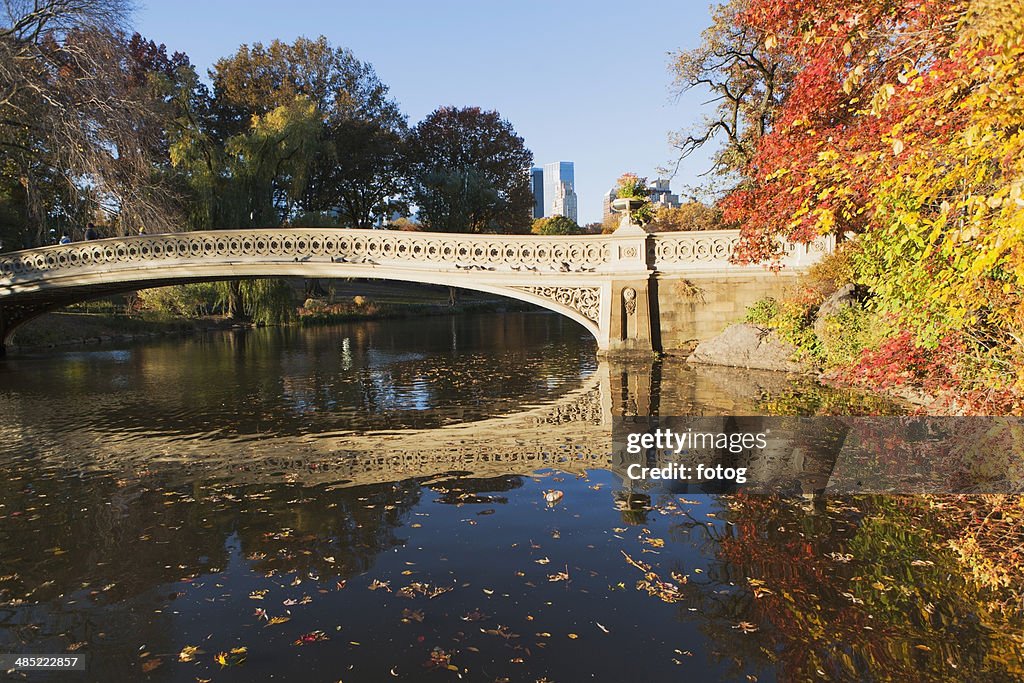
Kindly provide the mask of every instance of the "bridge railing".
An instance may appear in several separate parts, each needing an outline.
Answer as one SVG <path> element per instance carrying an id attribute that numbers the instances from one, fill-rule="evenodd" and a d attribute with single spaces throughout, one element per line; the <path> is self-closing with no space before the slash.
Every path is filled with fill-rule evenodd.
<path id="1" fill-rule="evenodd" d="M 479 235 L 449 233 L 417 233 L 378 230 L 285 228 L 257 230 L 226 230 L 159 234 L 106 239 L 45 247 L 0 255 L 0 278 L 7 279 L 68 269 L 93 268 L 140 262 L 169 262 L 207 258 L 223 260 L 321 260 L 342 263 L 478 270 L 512 270 L 558 272 L 582 272 L 598 270 L 611 262 L 609 244 L 616 239 L 609 235 L 593 236 Z"/>
<path id="2" fill-rule="evenodd" d="M 549 273 L 579 273 L 650 269 L 665 272 L 758 269 L 762 266 L 740 266 L 729 262 L 740 236 L 738 230 L 622 235 L 543 236 L 527 235 L 479 235 L 371 230 L 286 228 L 282 229 L 208 231 L 135 236 L 51 246 L 0 255 L 0 286 L 81 271 L 153 266 L 210 260 L 219 262 L 322 261 L 419 269 Z M 811 264 L 833 248 L 834 242 L 827 237 L 810 244 L 787 244 L 781 266 L 799 268 Z M 642 247 L 646 241 L 647 254 L 645 260 Z"/>
<path id="3" fill-rule="evenodd" d="M 739 230 L 706 231 L 655 233 L 648 244 L 648 259 L 659 272 L 688 271 L 722 271 L 763 270 L 764 266 L 760 264 L 738 265 L 729 261 L 739 243 Z M 810 244 L 782 242 L 782 256 L 776 264 L 786 269 L 801 269 L 818 261 L 835 248 L 835 237 L 830 235 L 820 237 Z"/>

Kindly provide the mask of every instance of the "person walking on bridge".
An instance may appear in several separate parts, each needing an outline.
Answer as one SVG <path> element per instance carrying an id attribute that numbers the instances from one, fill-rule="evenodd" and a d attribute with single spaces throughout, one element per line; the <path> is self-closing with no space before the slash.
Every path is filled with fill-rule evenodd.
<path id="1" fill-rule="evenodd" d="M 89 241 L 99 239 L 99 234 L 95 227 L 93 223 L 89 222 L 87 226 L 86 230 L 84 234 L 84 240 Z"/>

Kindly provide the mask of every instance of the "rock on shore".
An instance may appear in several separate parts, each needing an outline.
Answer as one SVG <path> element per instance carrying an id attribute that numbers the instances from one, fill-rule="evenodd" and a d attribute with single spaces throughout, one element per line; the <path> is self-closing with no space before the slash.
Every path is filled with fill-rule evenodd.
<path id="1" fill-rule="evenodd" d="M 687 362 L 712 365 L 718 365 L 791 372 L 807 372 L 813 370 L 809 366 L 793 359 L 796 349 L 793 345 L 779 340 L 772 331 L 747 323 L 733 324 L 717 336 L 700 343 L 689 357 Z"/>

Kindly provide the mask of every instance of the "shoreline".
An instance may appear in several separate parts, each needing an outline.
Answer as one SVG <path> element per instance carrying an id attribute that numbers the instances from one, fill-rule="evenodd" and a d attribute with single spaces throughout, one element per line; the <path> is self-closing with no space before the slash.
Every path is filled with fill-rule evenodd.
<path id="1" fill-rule="evenodd" d="M 22 343 L 17 336 L 7 347 L 8 352 L 26 352 L 110 343 L 123 343 L 163 338 L 182 337 L 215 332 L 266 327 L 255 323 L 231 320 L 221 316 L 207 316 L 192 318 L 167 316 L 150 318 L 117 313 L 98 313 L 57 311 L 46 314 L 26 324 L 19 334 L 27 332 L 30 341 Z M 487 301 L 458 303 L 454 306 L 430 303 L 388 304 L 377 305 L 375 310 L 301 316 L 288 323 L 270 326 L 302 328 L 326 326 L 342 323 L 445 316 L 467 313 L 502 313 L 521 309 L 517 307 Z M 69 335 L 72 329 L 87 330 L 85 334 Z"/>

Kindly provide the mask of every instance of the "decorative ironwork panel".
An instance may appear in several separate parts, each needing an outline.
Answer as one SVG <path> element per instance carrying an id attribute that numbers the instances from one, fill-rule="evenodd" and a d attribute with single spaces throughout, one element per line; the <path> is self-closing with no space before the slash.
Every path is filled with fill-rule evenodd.
<path id="1" fill-rule="evenodd" d="M 515 289 L 533 294 L 551 300 L 576 311 L 593 322 L 598 323 L 600 318 L 601 289 L 597 287 L 533 286 L 531 287 L 515 287 Z"/>

